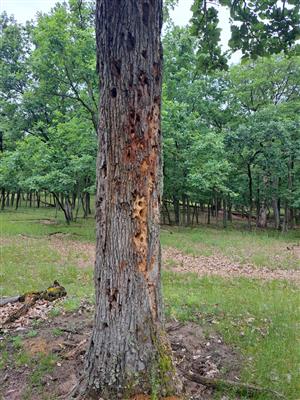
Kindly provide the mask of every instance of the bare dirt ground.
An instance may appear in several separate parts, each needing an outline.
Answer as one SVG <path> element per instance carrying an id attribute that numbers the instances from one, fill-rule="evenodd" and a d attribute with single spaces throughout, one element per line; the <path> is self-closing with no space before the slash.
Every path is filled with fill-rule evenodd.
<path id="1" fill-rule="evenodd" d="M 4 400 L 19 400 L 24 398 L 32 400 L 41 400 L 41 392 L 45 398 L 58 399 L 68 393 L 77 382 L 83 367 L 84 354 L 92 328 L 92 307 L 84 303 L 77 313 L 66 313 L 52 319 L 48 318 L 37 330 L 37 335 L 32 338 L 28 337 L 29 325 L 18 331 L 13 324 L 1 334 L 1 341 L 6 340 L 8 336 L 17 334 L 22 337 L 22 351 L 28 353 L 33 362 L 17 365 L 14 361 L 16 350 L 10 342 L 6 346 L 8 357 L 5 368 L 0 371 L 0 398 Z M 184 374 L 189 374 L 191 370 L 208 378 L 220 377 L 238 381 L 241 358 L 235 350 L 224 344 L 221 336 L 212 331 L 208 334 L 198 325 L 194 323 L 183 324 L 170 321 L 166 326 L 179 375 L 183 382 L 189 400 L 208 400 L 212 398 L 212 390 L 202 385 L 185 380 Z M 32 383 L 31 378 L 40 359 L 41 355 L 46 356 L 54 353 L 57 357 L 53 370 L 45 374 L 38 385 Z M 60 335 L 54 335 L 55 330 L 59 329 Z"/>

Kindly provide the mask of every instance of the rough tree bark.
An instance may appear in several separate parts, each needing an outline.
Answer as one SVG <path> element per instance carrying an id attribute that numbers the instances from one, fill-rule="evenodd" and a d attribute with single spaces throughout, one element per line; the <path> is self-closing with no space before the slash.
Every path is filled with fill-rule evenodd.
<path id="1" fill-rule="evenodd" d="M 162 0 L 97 0 L 96 13 L 96 32 L 101 95 L 99 127 L 99 149 L 97 163 L 96 221 L 97 231 L 96 258 L 95 270 L 96 306 L 94 326 L 86 359 L 85 371 L 79 385 L 72 394 L 73 398 L 126 399 L 135 394 L 150 393 L 155 389 L 159 395 L 174 394 L 177 389 L 170 348 L 163 332 L 163 316 L 160 280 L 161 256 L 159 233 L 162 170 L 161 165 L 161 136 L 160 125 L 162 56 L 160 38 L 162 19 Z"/>

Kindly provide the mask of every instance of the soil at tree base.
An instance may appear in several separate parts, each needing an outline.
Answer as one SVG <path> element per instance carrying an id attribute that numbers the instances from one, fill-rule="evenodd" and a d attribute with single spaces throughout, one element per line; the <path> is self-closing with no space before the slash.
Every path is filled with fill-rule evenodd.
<path id="1" fill-rule="evenodd" d="M 92 330 L 92 319 L 93 313 L 92 306 L 85 304 L 75 313 L 64 313 L 57 317 L 45 320 L 36 330 L 36 336 L 30 338 L 28 334 L 32 329 L 32 321 L 23 327 L 13 324 L 1 333 L 1 340 L 8 352 L 8 356 L 4 366 L 0 371 L 0 398 L 4 400 L 19 400 L 25 398 L 32 400 L 40 400 L 41 395 L 57 400 L 68 393 L 76 383 L 82 370 L 85 349 Z M 197 323 L 189 323 L 185 324 L 172 321 L 168 321 L 166 327 L 171 344 L 176 365 L 180 376 L 184 383 L 187 399 L 194 400 L 209 400 L 213 398 L 213 391 L 201 385 L 185 380 L 181 371 L 187 373 L 194 371 L 208 377 L 219 377 L 234 380 L 238 379 L 242 358 L 236 351 L 225 344 L 220 336 L 211 329 L 209 336 Z M 40 359 L 49 356 L 55 356 L 53 370 L 42 373 L 39 382 L 32 382 L 32 377 L 39 365 Z M 16 365 L 15 360 L 20 352 L 26 353 L 30 359 L 25 363 Z M 17 335 L 22 338 L 22 345 L 19 350 L 15 347 L 10 339 Z M 149 396 L 142 395 L 134 397 L 135 400 L 150 400 Z M 167 400 L 181 400 L 175 396 L 164 399 Z M 80 351 L 76 353 L 76 348 L 81 342 Z M 74 353 L 74 356 L 67 356 Z"/>

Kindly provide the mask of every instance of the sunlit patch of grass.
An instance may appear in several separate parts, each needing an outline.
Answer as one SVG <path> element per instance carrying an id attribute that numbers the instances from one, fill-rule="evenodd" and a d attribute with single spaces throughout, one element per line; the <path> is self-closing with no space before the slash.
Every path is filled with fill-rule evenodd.
<path id="1" fill-rule="evenodd" d="M 290 399 L 296 399 L 300 391 L 300 336 L 299 332 L 300 316 L 300 298 L 298 289 L 290 284 L 278 281 L 264 282 L 257 280 L 240 279 L 226 280 L 215 277 L 200 278 L 193 274 L 178 274 L 167 272 L 162 276 L 167 316 L 184 321 L 194 321 L 204 326 L 208 324 L 221 333 L 226 343 L 236 346 L 243 355 L 245 360 L 242 375 L 242 381 L 268 387 L 283 393 Z M 256 397 L 262 400 L 271 400 L 272 396 L 263 395 L 266 397 Z"/>

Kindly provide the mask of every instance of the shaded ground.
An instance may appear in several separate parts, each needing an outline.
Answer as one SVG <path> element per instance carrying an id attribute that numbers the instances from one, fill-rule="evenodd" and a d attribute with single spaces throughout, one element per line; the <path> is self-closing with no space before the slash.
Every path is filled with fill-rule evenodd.
<path id="1" fill-rule="evenodd" d="M 48 399 L 55 400 L 69 392 L 76 382 L 82 370 L 84 353 L 92 327 L 92 307 L 85 303 L 76 313 L 66 313 L 51 319 L 51 316 L 39 326 L 33 330 L 34 318 L 29 318 L 30 324 L 20 330 L 20 326 L 14 325 L 2 332 L 0 340 L 1 349 L 6 348 L 7 352 L 0 374 L 0 398 L 4 400 L 13 400 L 28 399 L 33 400 Z M 166 327 L 169 335 L 176 364 L 180 375 L 183 380 L 189 399 L 205 400 L 212 399 L 212 389 L 208 389 L 204 386 L 185 380 L 182 376 L 182 371 L 188 374 L 191 370 L 207 377 L 220 377 L 238 380 L 241 358 L 233 349 L 224 344 L 221 336 L 212 331 L 208 334 L 198 325 L 194 323 L 183 324 L 169 321 Z"/>

